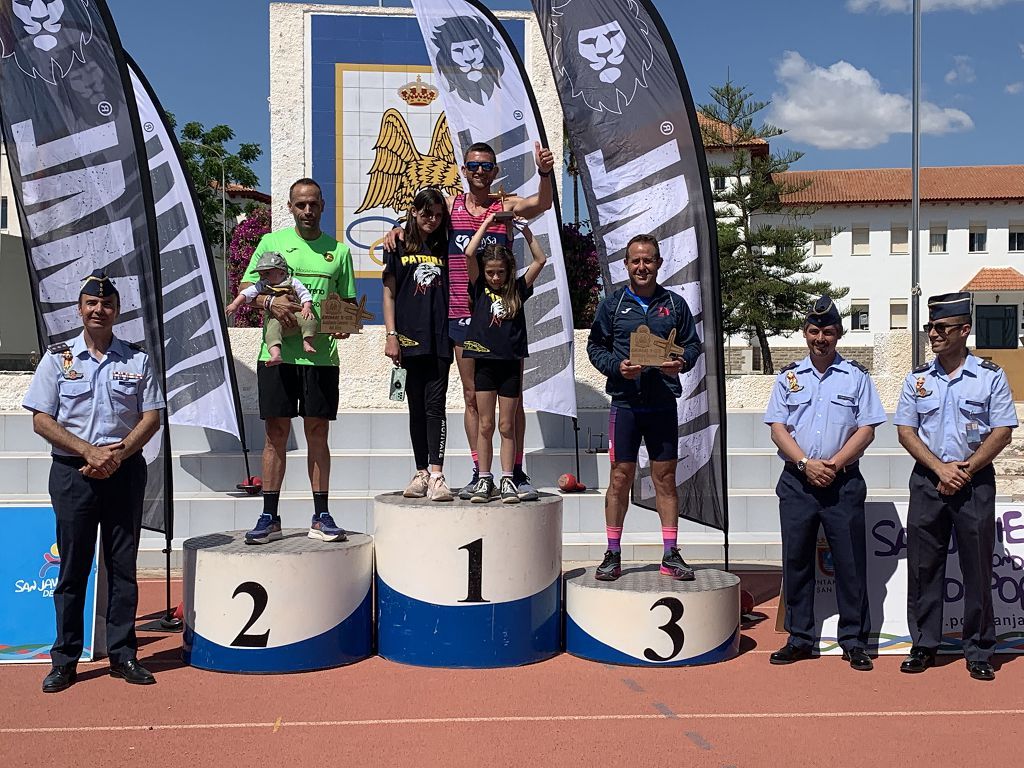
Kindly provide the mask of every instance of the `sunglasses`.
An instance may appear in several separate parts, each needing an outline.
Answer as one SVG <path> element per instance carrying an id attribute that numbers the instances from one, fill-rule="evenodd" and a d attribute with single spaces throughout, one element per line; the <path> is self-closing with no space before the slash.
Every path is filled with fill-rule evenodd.
<path id="1" fill-rule="evenodd" d="M 443 212 L 419 211 L 415 215 L 426 220 L 439 220 L 443 218 Z"/>
<path id="2" fill-rule="evenodd" d="M 475 172 L 482 170 L 485 172 L 490 172 L 494 170 L 496 166 L 496 163 L 488 161 L 467 161 L 465 164 L 466 169 L 471 172 Z"/>
<path id="3" fill-rule="evenodd" d="M 923 329 L 926 333 L 934 330 L 940 335 L 946 335 L 954 328 L 961 327 L 968 324 L 964 323 L 927 323 L 923 325 Z"/>

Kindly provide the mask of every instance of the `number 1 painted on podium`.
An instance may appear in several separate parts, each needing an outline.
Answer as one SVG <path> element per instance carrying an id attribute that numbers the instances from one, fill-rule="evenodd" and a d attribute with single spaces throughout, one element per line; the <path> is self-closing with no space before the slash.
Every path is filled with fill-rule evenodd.
<path id="1" fill-rule="evenodd" d="M 468 557 L 467 597 L 457 602 L 465 603 L 485 603 L 490 602 L 482 597 L 482 557 L 483 541 L 482 537 L 458 549 L 467 551 Z"/>

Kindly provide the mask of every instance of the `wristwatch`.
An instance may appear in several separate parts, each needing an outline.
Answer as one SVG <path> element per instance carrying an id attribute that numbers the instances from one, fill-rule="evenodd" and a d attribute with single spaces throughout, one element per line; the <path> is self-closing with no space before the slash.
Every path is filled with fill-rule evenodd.
<path id="1" fill-rule="evenodd" d="M 387 337 L 393 336 L 397 337 L 399 335 L 397 331 L 389 331 L 385 333 Z"/>
<path id="2" fill-rule="evenodd" d="M 806 456 L 802 457 L 796 464 L 797 469 L 802 473 L 805 472 L 808 460 Z"/>

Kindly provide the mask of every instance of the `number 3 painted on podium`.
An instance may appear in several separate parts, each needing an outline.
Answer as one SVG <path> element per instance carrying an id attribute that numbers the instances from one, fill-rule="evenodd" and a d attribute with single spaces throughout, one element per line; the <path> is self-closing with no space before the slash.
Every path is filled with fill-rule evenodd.
<path id="1" fill-rule="evenodd" d="M 663 631 L 669 636 L 673 644 L 672 652 L 668 655 L 663 657 L 651 648 L 645 649 L 644 656 L 650 661 L 668 661 L 675 657 L 683 648 L 685 637 L 684 633 L 678 622 L 683 618 L 684 608 L 679 599 L 674 597 L 664 597 L 655 602 L 651 607 L 651 611 L 660 606 L 664 606 L 670 609 L 670 616 L 668 621 L 658 628 Z"/>
<path id="2" fill-rule="evenodd" d="M 266 590 L 260 583 L 249 581 L 241 584 L 236 588 L 232 596 L 234 598 L 243 593 L 250 595 L 253 601 L 253 610 L 251 616 L 238 635 L 231 643 L 231 647 L 260 648 L 266 648 L 268 643 L 270 629 L 261 635 L 246 634 L 250 627 L 258 621 L 267 606 L 268 595 Z"/>

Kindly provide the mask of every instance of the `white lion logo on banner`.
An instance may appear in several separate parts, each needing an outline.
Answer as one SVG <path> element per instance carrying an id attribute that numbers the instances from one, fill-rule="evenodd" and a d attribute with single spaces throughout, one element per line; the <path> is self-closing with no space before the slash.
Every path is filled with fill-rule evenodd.
<path id="1" fill-rule="evenodd" d="M 647 88 L 647 72 L 654 63 L 654 52 L 649 37 L 649 28 L 639 17 L 639 5 L 631 0 L 627 5 L 631 12 L 621 19 L 612 19 L 598 26 L 578 27 L 576 18 L 581 14 L 568 13 L 573 0 L 563 0 L 552 8 L 552 24 L 554 28 L 555 46 L 554 58 L 557 63 L 558 74 L 569 80 L 573 98 L 580 98 L 593 111 L 620 114 L 632 101 L 640 88 Z"/>
<path id="2" fill-rule="evenodd" d="M 461 100 L 483 105 L 500 85 L 500 79 L 505 71 L 500 46 L 488 24 L 474 16 L 445 19 L 434 31 L 431 41 L 437 49 L 436 68 L 448 84 L 449 90 L 456 93 Z"/>
<path id="3" fill-rule="evenodd" d="M 27 76 L 40 78 L 53 85 L 70 72 L 75 62 L 85 63 L 85 47 L 93 38 L 93 21 L 87 0 L 55 0 L 0 0 L 0 60 L 13 56 L 16 64 Z M 3 6 L 9 6 L 8 12 Z"/>

